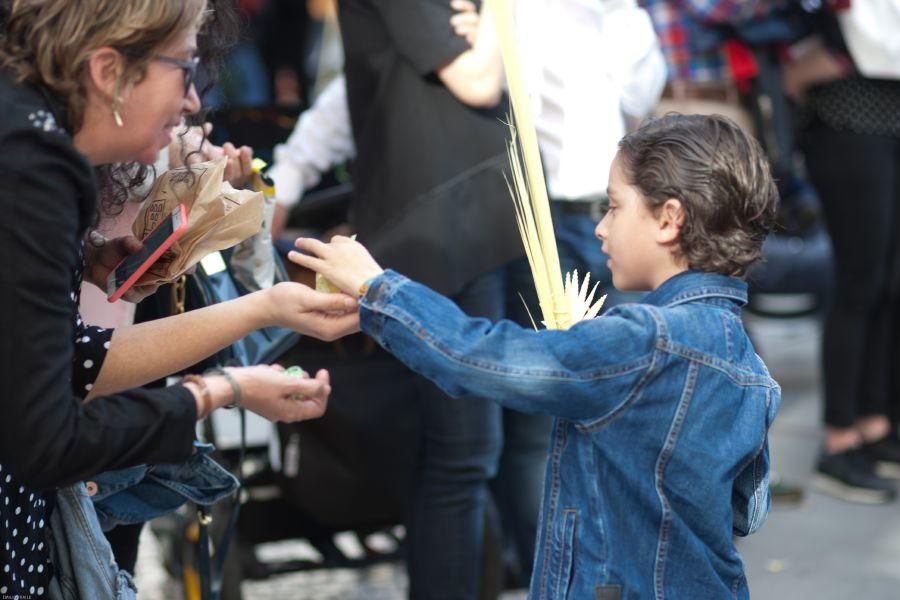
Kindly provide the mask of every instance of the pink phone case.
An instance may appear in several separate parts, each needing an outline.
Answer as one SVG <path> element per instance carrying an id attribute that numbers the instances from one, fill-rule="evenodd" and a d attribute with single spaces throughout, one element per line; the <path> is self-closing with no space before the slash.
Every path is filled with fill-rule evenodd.
<path id="1" fill-rule="evenodd" d="M 144 240 L 145 244 L 152 238 L 159 228 L 168 222 L 172 221 L 172 232 L 157 245 L 131 275 L 120 286 L 116 288 L 117 273 L 124 264 L 135 258 L 133 256 L 124 258 L 110 274 L 107 283 L 108 302 L 115 302 L 137 282 L 140 278 L 187 229 L 188 214 L 184 204 L 179 204 L 168 217 L 159 223 L 155 229 L 148 234 Z"/>

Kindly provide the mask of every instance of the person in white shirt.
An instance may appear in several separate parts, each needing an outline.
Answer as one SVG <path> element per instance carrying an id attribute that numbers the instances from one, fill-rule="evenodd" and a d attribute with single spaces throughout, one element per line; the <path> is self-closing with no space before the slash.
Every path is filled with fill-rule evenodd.
<path id="1" fill-rule="evenodd" d="M 308 110 L 304 111 L 293 131 L 285 143 L 277 145 L 274 150 L 274 163 L 268 172 L 275 185 L 277 206 L 272 228 L 273 238 L 283 230 L 289 210 L 299 202 L 305 191 L 314 187 L 319 183 L 323 172 L 352 158 L 355 154 L 344 76 L 340 74 L 325 87 Z"/>
<path id="2" fill-rule="evenodd" d="M 606 260 L 594 235 L 594 225 L 604 206 L 609 166 L 629 123 L 637 123 L 650 114 L 660 97 L 666 78 L 666 66 L 649 15 L 632 0 L 522 0 L 516 4 L 516 22 L 527 86 L 531 93 L 538 139 L 544 167 L 563 272 L 578 270 L 580 275 L 590 271 L 593 281 L 600 281 L 604 292 L 613 292 Z M 509 287 L 513 295 L 509 307 L 515 313 L 522 304 L 517 293 L 523 293 L 530 307 L 537 306 L 532 292 L 526 296 L 531 273 L 512 270 Z M 616 304 L 611 294 L 607 306 Z"/>
<path id="3" fill-rule="evenodd" d="M 550 195 L 554 201 L 567 202 L 567 209 L 555 211 L 555 223 L 559 240 L 568 243 L 569 222 L 591 221 L 591 211 L 599 211 L 605 192 L 608 167 L 629 121 L 638 122 L 654 109 L 666 80 L 666 67 L 649 16 L 631 0 L 520 0 L 516 5 L 516 20 L 528 85 L 532 94 L 535 122 Z M 355 155 L 343 76 L 338 76 L 324 89 L 310 109 L 304 112 L 288 141 L 275 147 L 275 161 L 270 173 L 275 183 L 280 215 L 277 231 L 283 226 L 285 211 L 297 203 L 305 190 L 317 185 L 323 172 Z M 604 262 L 591 253 L 575 263 L 582 273 L 587 266 L 596 269 L 595 277 L 606 271 Z M 590 226 L 585 242 L 599 251 Z M 470 19 L 462 26 L 472 28 Z M 457 28 L 457 32 L 466 35 L 466 30 Z"/>

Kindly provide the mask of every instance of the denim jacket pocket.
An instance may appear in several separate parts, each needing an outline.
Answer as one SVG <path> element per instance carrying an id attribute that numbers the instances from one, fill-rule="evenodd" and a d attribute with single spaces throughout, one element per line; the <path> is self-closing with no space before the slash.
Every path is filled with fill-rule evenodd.
<path id="1" fill-rule="evenodd" d="M 577 527 L 577 519 L 578 511 L 572 508 L 568 508 L 563 511 L 563 519 L 556 575 L 554 585 L 554 589 L 551 597 L 558 600 L 565 600 L 568 596 L 574 564 L 575 547 L 575 538 Z"/>
<path id="2" fill-rule="evenodd" d="M 621 600 L 622 594 L 622 590 L 621 585 L 615 584 L 606 584 L 604 585 L 596 585 L 594 591 L 594 600 Z"/>

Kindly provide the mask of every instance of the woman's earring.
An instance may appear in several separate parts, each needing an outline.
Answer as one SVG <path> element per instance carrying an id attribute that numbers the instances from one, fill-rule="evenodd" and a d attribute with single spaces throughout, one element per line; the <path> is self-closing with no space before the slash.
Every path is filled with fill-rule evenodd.
<path id="1" fill-rule="evenodd" d="M 121 100 L 117 97 L 112 105 L 112 111 L 115 122 L 118 127 L 123 127 L 124 124 L 120 114 L 119 113 L 119 109 Z"/>

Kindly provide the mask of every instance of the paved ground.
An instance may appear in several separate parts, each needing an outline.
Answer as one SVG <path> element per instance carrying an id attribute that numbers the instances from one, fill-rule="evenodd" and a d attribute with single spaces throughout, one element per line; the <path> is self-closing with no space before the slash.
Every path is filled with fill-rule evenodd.
<path id="1" fill-rule="evenodd" d="M 751 591 L 754 598 L 777 600 L 809 599 L 828 600 L 863 599 L 894 600 L 900 597 L 900 507 L 896 504 L 877 507 L 851 505 L 817 493 L 808 488 L 805 502 L 798 508 L 776 509 L 760 532 L 742 542 L 739 548 L 746 562 Z M 818 357 L 819 328 L 815 320 L 756 323 L 760 350 L 784 390 L 784 402 L 771 434 L 774 465 L 783 478 L 800 483 L 809 483 L 821 440 L 819 424 L 820 408 L 820 389 Z"/>
<path id="2" fill-rule="evenodd" d="M 738 543 L 746 564 L 752 597 L 765 600 L 844 600 L 848 599 L 889 600 L 900 599 L 900 508 L 897 504 L 881 507 L 848 505 L 808 490 L 803 504 L 789 508 L 776 508 L 761 532 Z M 819 410 L 818 324 L 815 319 L 779 320 L 751 319 L 751 327 L 760 350 L 785 392 L 782 409 L 770 435 L 774 464 L 782 479 L 807 485 L 820 443 Z M 384 565 L 356 571 L 331 570 L 287 575 L 260 582 L 245 582 L 243 592 L 247 599 L 370 600 L 396 600 L 404 597 L 405 577 L 400 565 Z M 143 600 L 176 598 L 156 562 L 154 539 L 145 533 L 137 574 Z M 294 543 L 266 549 L 271 553 L 304 553 L 303 544 Z M 524 598 L 523 592 L 511 592 L 504 600 Z"/>

